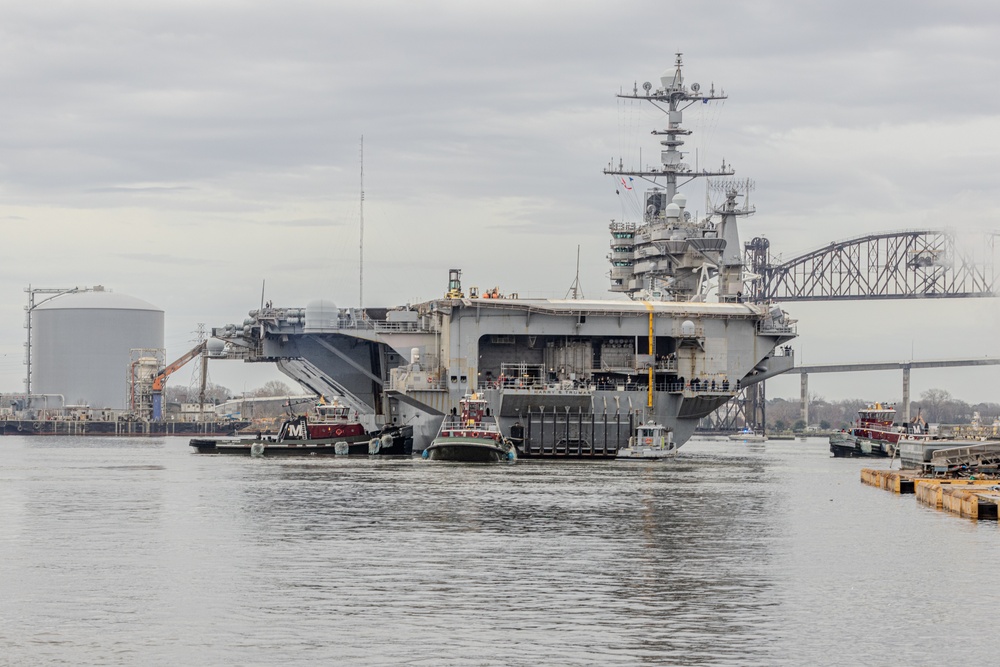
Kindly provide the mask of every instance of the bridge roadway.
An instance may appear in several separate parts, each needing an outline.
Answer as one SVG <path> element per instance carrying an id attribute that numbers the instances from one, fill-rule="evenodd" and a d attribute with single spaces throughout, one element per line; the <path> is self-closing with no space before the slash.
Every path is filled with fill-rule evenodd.
<path id="1" fill-rule="evenodd" d="M 910 421 L 910 373 L 912 369 L 1000 365 L 1000 358 L 981 357 L 980 358 L 886 362 L 866 362 L 806 365 L 793 367 L 788 373 L 800 373 L 801 399 L 801 418 L 808 425 L 808 374 L 813 373 L 823 373 L 890 370 L 903 370 L 903 414 L 905 423 Z"/>

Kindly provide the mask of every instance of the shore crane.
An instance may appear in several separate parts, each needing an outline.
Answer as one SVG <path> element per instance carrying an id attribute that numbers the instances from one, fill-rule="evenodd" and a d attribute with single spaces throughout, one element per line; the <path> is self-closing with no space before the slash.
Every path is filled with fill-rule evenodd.
<path id="1" fill-rule="evenodd" d="M 168 377 L 196 357 L 204 354 L 207 348 L 207 341 L 203 341 L 176 360 L 167 365 L 154 376 L 152 382 L 152 420 L 157 421 L 163 419 L 163 390 Z M 202 372 L 200 394 L 200 402 L 203 409 L 207 375 L 203 366 Z"/>

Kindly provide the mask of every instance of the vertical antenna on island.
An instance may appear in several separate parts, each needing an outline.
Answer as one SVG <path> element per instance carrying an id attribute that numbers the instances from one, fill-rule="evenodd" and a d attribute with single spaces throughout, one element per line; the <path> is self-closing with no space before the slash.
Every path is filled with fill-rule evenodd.
<path id="1" fill-rule="evenodd" d="M 363 156 L 363 136 L 362 134 L 360 145 L 360 236 L 359 259 L 359 309 L 361 309 L 363 315 L 363 272 L 364 250 L 364 179 Z"/>
<path id="2" fill-rule="evenodd" d="M 579 278 L 580 256 L 580 247 L 579 244 L 577 250 L 576 273 L 575 278 L 567 293 L 566 298 L 572 297 L 573 301 L 584 298 L 583 292 L 581 287 Z"/>

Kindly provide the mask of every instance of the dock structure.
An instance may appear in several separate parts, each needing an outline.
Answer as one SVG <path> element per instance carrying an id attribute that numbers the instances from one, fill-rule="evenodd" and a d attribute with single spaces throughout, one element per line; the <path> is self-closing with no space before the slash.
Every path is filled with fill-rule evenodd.
<path id="1" fill-rule="evenodd" d="M 861 481 L 865 484 L 893 492 L 897 494 L 914 494 L 914 481 L 920 473 L 916 471 L 910 471 L 864 468 L 861 472 Z"/>
<path id="2" fill-rule="evenodd" d="M 916 485 L 916 497 L 918 501 L 934 508 L 951 512 L 966 518 L 998 520 L 998 503 L 1000 503 L 1000 487 L 997 480 L 976 480 L 971 482 L 967 480 L 955 480 L 959 483 L 942 483 L 938 481 L 924 481 Z"/>
<path id="3" fill-rule="evenodd" d="M 940 510 L 951 512 L 962 517 L 980 520 L 998 520 L 998 508 L 1000 508 L 1000 479 L 979 479 L 974 477 L 954 478 L 927 477 L 923 471 L 915 470 L 893 470 L 864 468 L 861 472 L 861 481 L 865 484 L 900 494 L 914 494 L 918 502 Z"/>

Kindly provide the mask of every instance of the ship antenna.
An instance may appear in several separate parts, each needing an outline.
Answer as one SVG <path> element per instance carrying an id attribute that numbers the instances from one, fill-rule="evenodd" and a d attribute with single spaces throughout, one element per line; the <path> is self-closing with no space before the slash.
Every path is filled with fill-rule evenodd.
<path id="1" fill-rule="evenodd" d="M 579 244 L 577 249 L 576 272 L 575 278 L 567 293 L 566 298 L 569 298 L 571 294 L 573 300 L 577 300 L 585 297 L 584 296 L 580 284 L 579 274 L 580 268 L 580 246 Z"/>
<path id="2" fill-rule="evenodd" d="M 360 223 L 359 246 L 359 308 L 362 312 L 363 317 L 363 272 L 364 250 L 364 179 L 363 156 L 363 135 L 361 135 L 360 146 Z"/>

